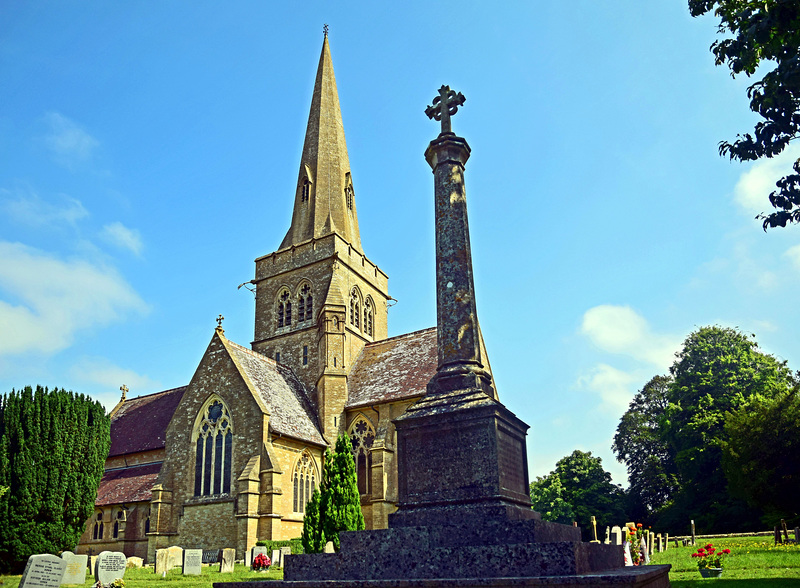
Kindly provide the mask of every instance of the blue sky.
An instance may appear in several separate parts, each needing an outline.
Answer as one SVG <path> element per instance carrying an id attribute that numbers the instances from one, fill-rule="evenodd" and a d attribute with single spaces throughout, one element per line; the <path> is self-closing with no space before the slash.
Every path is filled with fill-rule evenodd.
<path id="1" fill-rule="evenodd" d="M 500 395 L 506 405 L 531 426 L 528 445 L 532 477 L 550 472 L 557 460 L 578 448 L 600 456 L 616 482 L 625 483 L 625 471 L 610 451 L 612 435 L 630 399 L 653 375 L 665 373 L 684 338 L 697 327 L 714 323 L 753 332 L 764 349 L 800 368 L 795 297 L 800 280 L 800 240 L 797 227 L 764 233 L 754 215 L 768 209 L 767 194 L 789 159 L 748 164 L 730 163 L 717 155 L 718 142 L 753 128 L 745 94 L 747 83 L 716 67 L 708 48 L 717 33 L 713 18 L 691 19 L 684 1 L 395 2 L 353 2 L 66 2 L 0 4 L 0 385 L 0 392 L 36 383 L 73 389 L 113 406 L 124 383 L 135 396 L 189 383 L 221 312 L 228 337 L 247 346 L 253 337 L 253 297 L 238 285 L 253 278 L 255 257 L 275 251 L 287 229 L 324 23 L 328 23 L 365 254 L 390 276 L 390 336 L 435 325 L 432 175 L 422 155 L 439 128 L 423 114 L 441 84 L 448 84 L 468 98 L 452 125 L 473 147 L 466 178 L 479 315 Z"/>

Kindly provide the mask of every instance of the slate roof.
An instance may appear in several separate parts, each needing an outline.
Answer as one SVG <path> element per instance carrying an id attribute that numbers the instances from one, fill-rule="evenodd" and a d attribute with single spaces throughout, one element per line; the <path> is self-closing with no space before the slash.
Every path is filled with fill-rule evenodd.
<path id="1" fill-rule="evenodd" d="M 346 408 L 351 408 L 407 399 L 423 395 L 429 381 L 436 371 L 438 362 L 437 331 L 434 327 L 367 344 L 357 359 L 348 379 L 349 398 Z"/>
<path id="2" fill-rule="evenodd" d="M 151 490 L 155 483 L 161 468 L 161 461 L 138 466 L 132 466 L 121 469 L 105 471 L 99 485 L 97 497 L 95 504 L 99 506 L 103 506 L 134 502 L 148 501 L 152 498 Z"/>
<path id="3" fill-rule="evenodd" d="M 254 387 L 270 413 L 269 426 L 272 432 L 321 445 L 327 445 L 319 430 L 318 421 L 304 386 L 297 378 L 291 369 L 259 353 L 227 340 L 226 344 L 230 352 Z"/>
<path id="4" fill-rule="evenodd" d="M 166 429 L 187 387 L 183 386 L 157 393 L 126 400 L 111 419 L 111 446 L 109 457 L 144 451 L 165 448 Z"/>

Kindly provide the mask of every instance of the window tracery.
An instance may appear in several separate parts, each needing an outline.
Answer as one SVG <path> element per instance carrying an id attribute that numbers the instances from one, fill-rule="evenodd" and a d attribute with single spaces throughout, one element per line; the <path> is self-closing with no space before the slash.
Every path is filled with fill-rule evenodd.
<path id="1" fill-rule="evenodd" d="M 93 540 L 103 540 L 103 532 L 102 511 L 96 514 L 94 526 L 93 531 Z"/>
<path id="2" fill-rule="evenodd" d="M 298 322 L 301 322 L 312 319 L 313 301 L 311 286 L 307 283 L 301 287 L 298 296 Z"/>
<path id="3" fill-rule="evenodd" d="M 304 450 L 296 463 L 293 475 L 293 512 L 304 513 L 306 505 L 313 495 L 316 485 L 316 468 L 313 458 L 308 450 Z"/>
<path id="4" fill-rule="evenodd" d="M 351 292 L 350 303 L 350 322 L 352 326 L 357 329 L 361 330 L 360 323 L 360 298 L 359 294 L 358 289 L 354 287 Z"/>
<path id="5" fill-rule="evenodd" d="M 356 467 L 358 489 L 360 494 L 371 494 L 371 476 L 372 460 L 371 449 L 374 443 L 375 437 L 375 430 L 370 423 L 363 415 L 359 415 L 354 421 L 350 431 L 350 435 Z"/>
<path id="6" fill-rule="evenodd" d="M 279 296 L 277 311 L 277 327 L 280 328 L 291 325 L 292 311 L 292 303 L 290 297 L 289 291 L 284 289 Z"/>
<path id="7" fill-rule="evenodd" d="M 370 297 L 367 297 L 364 304 L 364 314 L 363 329 L 366 334 L 371 337 L 373 336 L 373 303 Z"/>
<path id="8" fill-rule="evenodd" d="M 207 404 L 200 414 L 195 428 L 194 435 L 196 446 L 195 481 L 194 496 L 206 496 L 230 493 L 231 481 L 232 453 L 232 425 L 229 410 L 218 398 Z"/>
<path id="9" fill-rule="evenodd" d="M 348 210 L 353 210 L 354 190 L 352 182 L 351 173 L 347 172 L 345 175 L 345 193 L 346 205 Z"/>

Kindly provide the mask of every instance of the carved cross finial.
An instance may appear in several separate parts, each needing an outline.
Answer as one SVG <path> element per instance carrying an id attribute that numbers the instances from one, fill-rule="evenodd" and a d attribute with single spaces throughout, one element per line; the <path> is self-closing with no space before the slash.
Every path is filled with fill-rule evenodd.
<path id="1" fill-rule="evenodd" d="M 129 388 L 125 385 L 123 384 L 120 388 L 120 389 L 122 392 L 122 400 L 124 400 L 126 399 L 126 395 L 129 390 Z"/>
<path id="2" fill-rule="evenodd" d="M 456 113 L 459 106 L 464 105 L 465 99 L 462 93 L 451 90 L 449 86 L 443 85 L 439 90 L 439 96 L 434 98 L 432 104 L 426 108 L 425 113 L 428 117 L 437 121 L 441 121 L 442 129 L 441 133 L 452 133 L 450 117 Z"/>
<path id="3" fill-rule="evenodd" d="M 323 29 L 324 36 L 326 37 L 328 36 L 329 28 L 328 24 L 324 24 Z"/>
<path id="4" fill-rule="evenodd" d="M 224 319 L 224 316 L 220 314 L 216 320 L 217 324 L 217 329 L 221 330 L 222 328 L 222 323 Z"/>

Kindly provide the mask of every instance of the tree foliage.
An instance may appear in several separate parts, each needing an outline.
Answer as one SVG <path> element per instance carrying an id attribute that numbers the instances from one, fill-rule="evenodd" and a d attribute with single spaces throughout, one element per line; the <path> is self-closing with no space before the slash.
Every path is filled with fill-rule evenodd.
<path id="1" fill-rule="evenodd" d="M 87 397 L 60 389 L 49 390 L 38 385 L 35 391 L 30 387 L 0 397 L 0 485 L 10 489 L 0 497 L 0 566 L 5 571 L 19 571 L 32 553 L 53 553 L 74 548 L 93 509 L 99 483 L 110 445 L 110 422 L 101 404 Z"/>
<path id="2" fill-rule="evenodd" d="M 365 525 L 360 503 L 360 496 L 357 486 L 356 470 L 351 441 L 347 435 L 340 435 L 336 442 L 334 451 L 326 450 L 319 493 L 316 491 L 307 505 L 302 538 L 305 552 L 309 553 L 322 552 L 327 541 L 333 541 L 335 550 L 339 551 L 339 532 L 344 531 L 363 530 Z"/>
<path id="3" fill-rule="evenodd" d="M 672 379 L 668 376 L 655 376 L 637 393 L 622 417 L 615 433 L 612 448 L 618 460 L 626 464 L 629 482 L 630 515 L 633 520 L 649 523 L 654 513 L 670 503 L 679 487 L 676 465 L 670 448 L 665 440 L 662 422 L 668 399 L 668 394 Z"/>
<path id="4" fill-rule="evenodd" d="M 723 141 L 720 145 L 720 154 L 741 161 L 749 161 L 777 155 L 800 133 L 800 0 L 688 0 L 691 16 L 700 16 L 711 12 L 721 20 L 718 29 L 719 34 L 732 36 L 714 42 L 711 47 L 717 65 L 726 65 L 734 77 L 743 73 L 749 77 L 772 66 L 762 78 L 749 86 L 747 91 L 751 110 L 764 119 L 756 124 L 753 134 L 738 135 L 734 142 Z M 788 174 L 776 183 L 777 189 L 769 195 L 770 204 L 777 210 L 767 215 L 760 215 L 765 230 L 769 227 L 786 226 L 787 222 L 800 222 L 800 158 L 793 165 L 793 173 Z"/>
<path id="5" fill-rule="evenodd" d="M 543 519 L 560 522 L 570 522 L 564 517 L 572 516 L 584 530 L 584 537 L 589 538 L 591 517 L 595 515 L 598 526 L 607 526 L 621 524 L 626 515 L 624 507 L 626 499 L 621 487 L 612 483 L 610 474 L 603 469 L 601 458 L 592 456 L 591 452 L 576 451 L 558 461 L 555 470 L 543 478 L 539 477 L 531 486 L 531 495 L 535 510 L 542 514 Z"/>
<path id="6" fill-rule="evenodd" d="M 786 519 L 790 525 L 797 525 L 800 521 L 800 509 L 794 489 L 800 484 L 800 438 L 798 434 L 800 419 L 800 391 L 795 387 L 770 397 L 759 394 L 751 397 L 740 407 L 728 415 L 725 422 L 726 439 L 722 446 L 723 456 L 723 468 L 734 493 L 764 510 L 763 522 L 772 527 L 779 519 Z"/>

